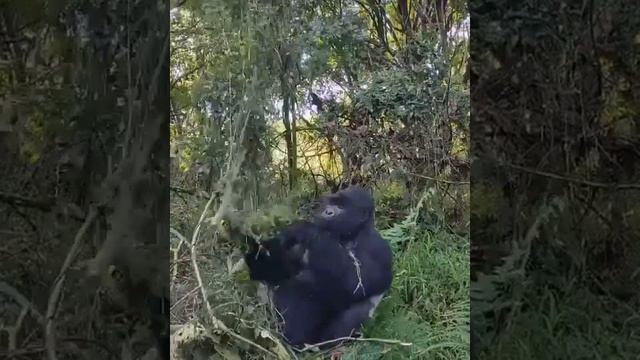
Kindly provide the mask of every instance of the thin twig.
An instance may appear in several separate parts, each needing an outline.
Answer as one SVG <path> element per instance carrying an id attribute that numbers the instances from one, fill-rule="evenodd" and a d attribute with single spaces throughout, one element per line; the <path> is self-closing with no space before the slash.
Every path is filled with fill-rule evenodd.
<path id="1" fill-rule="evenodd" d="M 277 357 L 274 353 L 258 344 L 236 333 L 230 329 L 221 321 L 216 318 L 210 303 L 208 300 L 205 287 L 199 270 L 199 266 L 197 262 L 197 247 L 196 249 L 199 231 L 207 213 L 209 208 L 216 196 L 212 194 L 201 215 L 192 237 L 191 246 L 191 258 L 195 276 L 208 314 L 215 327 L 225 332 L 231 336 L 237 339 L 253 346 L 268 354 Z M 228 196 L 223 196 L 223 202 L 214 216 L 214 220 L 222 217 L 223 210 L 226 206 L 224 198 Z M 231 189 L 230 185 L 225 193 L 230 193 Z M 228 197 L 230 200 L 230 195 Z"/>
<path id="2" fill-rule="evenodd" d="M 44 324 L 44 318 L 40 312 L 36 309 L 35 305 L 31 302 L 22 294 L 16 289 L 10 285 L 4 282 L 0 282 L 0 292 L 4 293 L 8 295 L 14 299 L 20 306 L 24 308 L 28 308 L 31 312 L 37 319 L 39 323 Z"/>
<path id="3" fill-rule="evenodd" d="M 248 344 L 278 359 L 276 354 L 251 340 L 244 337 L 234 332 L 215 316 L 213 309 L 209 301 L 199 268 L 197 257 L 197 246 L 199 238 L 199 233 L 211 205 L 218 194 L 217 192 L 212 192 L 201 214 L 198 222 L 193 233 L 190 245 L 191 260 L 194 273 L 207 313 L 215 328 L 220 329 L 232 337 L 240 341 Z M 244 152 L 240 151 L 235 163 L 232 165 L 233 156 L 229 155 L 229 165 L 223 178 L 226 182 L 220 205 L 210 222 L 212 224 L 216 224 L 220 222 L 227 209 L 231 204 L 233 191 L 232 183 L 237 177 L 244 159 Z M 239 136 L 240 142 L 244 137 L 248 118 L 246 118 Z M 230 147 L 230 154 L 234 154 L 233 147 Z"/>
<path id="4" fill-rule="evenodd" d="M 173 303 L 171 305 L 170 309 L 172 310 L 183 301 L 193 294 L 199 290 L 199 287 L 194 287 L 194 288 Z"/>
<path id="5" fill-rule="evenodd" d="M 170 233 L 179 238 L 179 243 L 173 251 L 173 255 L 174 267 L 171 276 L 171 280 L 170 287 L 172 292 L 173 290 L 174 284 L 176 280 L 178 272 L 178 263 L 179 253 L 181 248 L 184 243 L 188 243 L 191 245 L 187 239 L 180 233 L 176 230 L 170 226 Z"/>
<path id="6" fill-rule="evenodd" d="M 455 185 L 467 185 L 471 183 L 468 181 L 455 181 L 440 179 L 423 175 L 413 173 L 402 169 L 397 169 L 409 175 L 426 179 L 431 180 L 437 182 Z"/>
<path id="7" fill-rule="evenodd" d="M 611 189 L 617 190 L 640 189 L 640 184 L 625 184 L 605 183 L 582 179 L 572 177 L 548 172 L 530 168 L 525 167 L 513 164 L 505 163 L 501 165 L 508 167 L 530 173 L 536 175 L 542 176 L 565 181 L 584 185 L 593 187 Z"/>
<path id="8" fill-rule="evenodd" d="M 53 199 L 38 199 L 30 198 L 16 194 L 12 194 L 0 192 L 0 201 L 15 205 L 15 206 L 24 207 L 35 208 L 46 212 L 51 211 L 53 207 L 54 201 Z"/>
<path id="9" fill-rule="evenodd" d="M 91 207 L 85 221 L 77 233 L 74 242 L 71 247 L 59 272 L 54 283 L 53 289 L 48 299 L 47 306 L 47 310 L 45 316 L 46 325 L 45 326 L 45 344 L 47 351 L 47 358 L 50 360 L 56 360 L 55 326 L 54 321 L 58 303 L 67 272 L 80 250 L 82 243 L 82 239 L 97 215 L 96 209 Z"/>
<path id="10" fill-rule="evenodd" d="M 317 347 L 325 345 L 331 343 L 341 341 L 351 341 L 370 342 L 374 342 L 381 343 L 398 345 L 403 346 L 412 346 L 413 344 L 408 342 L 404 342 L 400 340 L 393 339 L 371 338 L 364 338 L 346 337 L 338 338 L 322 342 L 314 344 L 307 345 L 302 349 L 296 351 L 302 352 L 310 350 Z"/>
<path id="11" fill-rule="evenodd" d="M 358 279 L 358 283 L 355 288 L 353 292 L 354 295 L 360 287 L 361 290 L 362 289 L 363 296 L 366 296 L 365 288 L 364 288 L 361 276 L 361 264 L 357 257 L 355 255 L 353 251 L 348 251 L 348 255 L 353 259 L 353 264 L 356 271 L 356 274 Z"/>
<path id="12" fill-rule="evenodd" d="M 43 322 L 43 316 L 36 310 L 34 305 L 23 295 L 14 288 L 4 282 L 0 282 L 0 292 L 4 293 L 10 296 L 21 306 L 21 310 L 17 320 L 13 326 L 6 325 L 0 326 L 0 330 L 4 330 L 8 335 L 8 345 L 7 347 L 9 351 L 15 351 L 17 348 L 17 336 L 19 333 L 23 322 L 27 314 L 31 313 L 35 315 L 40 323 L 41 325 Z"/>

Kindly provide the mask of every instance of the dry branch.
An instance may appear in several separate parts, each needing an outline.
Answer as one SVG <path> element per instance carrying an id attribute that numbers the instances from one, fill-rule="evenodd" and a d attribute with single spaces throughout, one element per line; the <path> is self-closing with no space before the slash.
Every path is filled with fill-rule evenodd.
<path id="1" fill-rule="evenodd" d="M 23 196 L 15 194 L 9 194 L 0 192 L 0 201 L 13 205 L 18 206 L 35 208 L 44 211 L 49 211 L 53 208 L 54 200 L 52 199 L 36 199 Z"/>
<path id="2" fill-rule="evenodd" d="M 213 192 L 203 210 L 193 233 L 190 245 L 191 260 L 194 273 L 207 313 L 215 328 L 223 331 L 232 337 L 240 341 L 250 345 L 275 358 L 279 358 L 276 354 L 251 340 L 239 335 L 229 328 L 215 316 L 213 309 L 208 299 L 200 271 L 197 259 L 198 255 L 197 248 L 200 230 L 203 224 L 209 209 L 215 198 L 217 198 L 217 192 Z M 244 151 L 238 151 L 238 157 L 234 158 L 234 148 L 230 146 L 227 170 L 222 179 L 224 182 L 224 190 L 219 207 L 210 222 L 212 224 L 216 224 L 220 222 L 228 209 L 231 205 L 233 190 L 232 184 L 238 176 L 244 160 Z M 244 123 L 240 133 L 238 143 L 242 142 L 248 119 L 244 119 Z M 236 163 L 231 162 L 235 159 Z"/>
<path id="3" fill-rule="evenodd" d="M 73 244 L 69 251 L 54 283 L 53 289 L 48 299 L 46 315 L 45 336 L 46 336 L 45 343 L 47 351 L 47 358 L 50 360 L 57 360 L 55 347 L 56 343 L 55 334 L 55 324 L 54 320 L 60 296 L 66 277 L 67 272 L 80 250 L 82 243 L 81 241 L 96 217 L 97 213 L 96 209 L 91 207 L 85 221 L 77 233 Z"/>
<path id="4" fill-rule="evenodd" d="M 337 339 L 329 340 L 324 342 L 313 344 L 307 345 L 302 349 L 296 351 L 300 352 L 304 352 L 318 347 L 324 345 L 338 341 L 351 341 L 370 342 L 374 342 L 381 343 L 398 345 L 403 346 L 412 346 L 413 344 L 408 342 L 404 342 L 400 340 L 391 339 L 371 338 L 342 337 Z"/>
<path id="5" fill-rule="evenodd" d="M 640 189 L 640 184 L 627 184 L 605 183 L 572 177 L 539 170 L 517 165 L 513 164 L 502 164 L 505 166 L 532 174 L 564 181 L 583 185 L 593 187 L 600 188 L 617 190 L 621 190 Z"/>

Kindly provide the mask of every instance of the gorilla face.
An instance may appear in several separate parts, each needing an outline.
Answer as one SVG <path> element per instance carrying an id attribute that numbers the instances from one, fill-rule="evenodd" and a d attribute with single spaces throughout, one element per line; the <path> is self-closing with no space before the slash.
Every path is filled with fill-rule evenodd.
<path id="1" fill-rule="evenodd" d="M 324 206 L 324 209 L 320 212 L 319 216 L 328 221 L 330 221 L 332 218 L 340 216 L 344 211 L 344 209 L 341 205 L 334 204 L 329 203 Z"/>
<path id="2" fill-rule="evenodd" d="M 321 208 L 314 217 L 314 222 L 324 229 L 327 229 L 341 235 L 348 235 L 356 233 L 366 226 L 372 224 L 374 212 L 374 201 L 370 194 L 364 189 L 358 186 L 352 186 L 344 190 L 324 197 Z"/>

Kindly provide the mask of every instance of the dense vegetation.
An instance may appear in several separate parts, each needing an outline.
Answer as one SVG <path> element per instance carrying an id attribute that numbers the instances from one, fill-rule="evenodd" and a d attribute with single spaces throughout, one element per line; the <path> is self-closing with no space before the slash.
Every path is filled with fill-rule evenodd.
<path id="1" fill-rule="evenodd" d="M 366 183 L 374 188 L 377 206 L 376 223 L 395 252 L 395 275 L 393 289 L 364 333 L 368 341 L 360 341 L 344 349 L 342 359 L 468 359 L 469 335 L 468 144 L 469 126 L 469 95 L 467 75 L 468 11 L 464 1 L 265 1 L 205 0 L 181 2 L 171 13 L 171 60 L 172 252 L 172 323 L 177 330 L 174 343 L 184 357 L 214 353 L 225 358 L 263 358 L 268 351 L 285 358 L 314 356 L 310 353 L 296 354 L 281 345 L 269 309 L 249 281 L 240 261 L 247 237 L 263 238 L 293 219 L 307 216 L 317 196 L 348 183 Z"/>
<path id="2" fill-rule="evenodd" d="M 640 198 L 640 126 L 640 82 L 640 10 L 634 1 L 583 2 L 489 0 L 471 2 L 472 128 L 472 153 L 475 157 L 472 179 L 472 290 L 473 328 L 486 359 L 635 359 L 640 349 L 638 306 L 638 269 L 640 265 L 640 222 L 638 205 Z"/>

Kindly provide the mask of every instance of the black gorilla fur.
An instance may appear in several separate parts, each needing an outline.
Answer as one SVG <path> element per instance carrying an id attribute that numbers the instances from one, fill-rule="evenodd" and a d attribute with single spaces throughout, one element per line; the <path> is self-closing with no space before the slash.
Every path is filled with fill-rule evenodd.
<path id="1" fill-rule="evenodd" d="M 323 348 L 338 345 L 332 340 L 353 335 L 372 314 L 382 297 L 390 288 L 392 280 L 392 253 L 388 244 L 380 235 L 374 225 L 374 200 L 364 188 L 351 187 L 323 198 L 323 207 L 314 217 L 312 222 L 300 222 L 290 225 L 274 238 L 252 247 L 245 257 L 253 280 L 265 282 L 272 290 L 272 299 L 281 317 L 284 336 L 292 346 L 308 344 L 326 343 Z"/>

